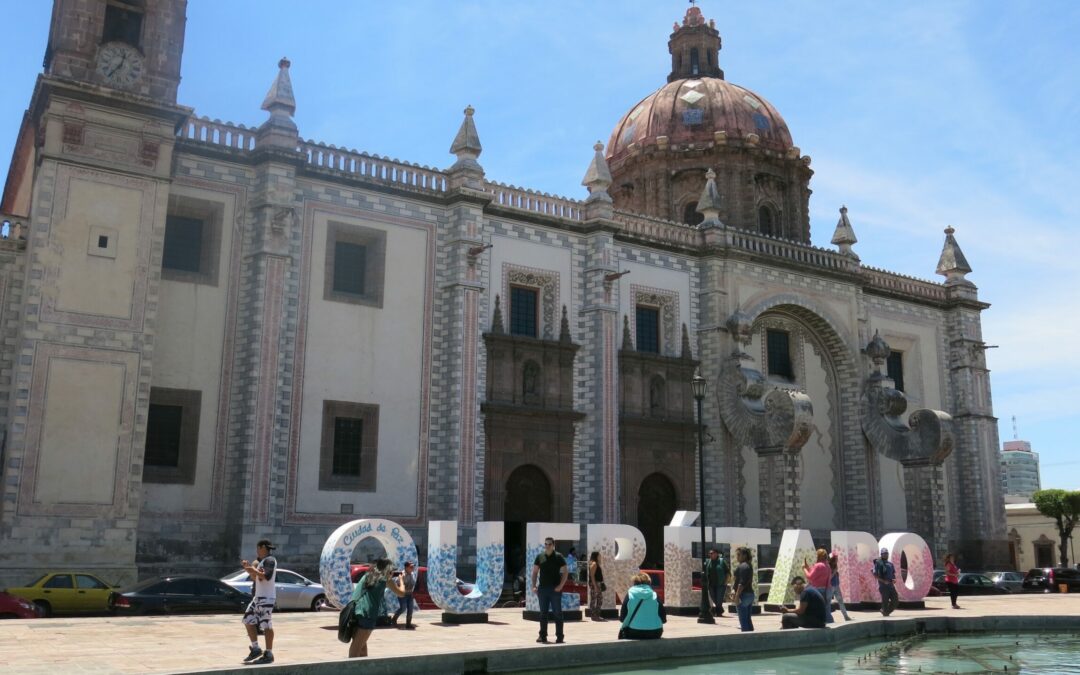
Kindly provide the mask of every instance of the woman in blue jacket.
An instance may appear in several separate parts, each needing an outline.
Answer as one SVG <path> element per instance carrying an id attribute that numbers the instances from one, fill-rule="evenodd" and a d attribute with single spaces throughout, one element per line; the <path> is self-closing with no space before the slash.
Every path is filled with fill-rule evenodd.
<path id="1" fill-rule="evenodd" d="M 619 639 L 659 639 L 663 632 L 663 625 L 666 621 L 666 614 L 664 606 L 652 588 L 650 576 L 644 572 L 640 572 L 631 578 L 632 585 L 621 607 L 620 618 L 622 622 L 619 634 Z"/>

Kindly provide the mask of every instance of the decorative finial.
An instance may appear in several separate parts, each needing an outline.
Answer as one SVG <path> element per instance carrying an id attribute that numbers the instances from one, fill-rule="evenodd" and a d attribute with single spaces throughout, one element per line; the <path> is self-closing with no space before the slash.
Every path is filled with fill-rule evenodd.
<path id="1" fill-rule="evenodd" d="M 858 260 L 859 258 L 852 249 L 852 245 L 858 242 L 854 233 L 853 228 L 847 214 L 849 212 L 845 204 L 840 209 L 840 217 L 837 224 L 832 238 L 831 243 L 838 246 L 841 253 Z"/>
<path id="2" fill-rule="evenodd" d="M 722 199 L 715 182 L 716 174 L 714 170 L 710 167 L 706 173 L 706 183 L 697 204 L 697 211 L 703 214 L 705 220 L 699 225 L 703 228 L 708 227 L 714 227 L 722 225 L 719 219 L 719 214 L 722 207 Z"/>
<path id="3" fill-rule="evenodd" d="M 868 357 L 873 361 L 875 365 L 880 366 L 887 359 L 891 352 L 891 348 L 885 340 L 880 336 L 879 332 L 875 328 L 875 333 L 872 339 L 867 346 L 865 351 Z"/>
<path id="4" fill-rule="evenodd" d="M 495 297 L 495 301 L 492 319 L 492 325 L 491 330 L 492 334 L 499 335 L 505 334 L 504 333 L 503 319 L 500 304 L 500 298 L 498 294 Z"/>
<path id="5" fill-rule="evenodd" d="M 594 154 L 581 184 L 589 189 L 589 195 L 586 201 L 586 219 L 609 218 L 613 217 L 613 201 L 607 190 L 612 183 L 612 178 L 604 152 L 604 146 L 602 142 L 598 141 L 593 146 Z"/>
<path id="6" fill-rule="evenodd" d="M 682 323 L 682 333 L 681 356 L 684 359 L 692 359 L 692 355 L 690 341 L 688 332 L 687 323 Z"/>
<path id="7" fill-rule="evenodd" d="M 273 116 L 279 112 L 286 113 L 290 118 L 295 112 L 296 106 L 289 70 L 291 63 L 288 58 L 284 57 L 278 61 L 279 72 L 264 100 L 261 109 L 268 111 Z"/>
<path id="8" fill-rule="evenodd" d="M 633 345 L 632 341 L 628 315 L 624 315 L 622 350 L 627 351 L 633 351 Z"/>
<path id="9" fill-rule="evenodd" d="M 946 237 L 942 252 L 935 272 L 946 277 L 945 285 L 973 285 L 970 281 L 966 280 L 965 275 L 973 270 L 970 266 L 959 246 L 954 236 L 955 229 L 949 225 L 944 231 Z"/>
<path id="10" fill-rule="evenodd" d="M 563 304 L 562 311 L 559 341 L 566 344 L 570 343 L 571 341 L 570 329 L 568 317 L 567 306 Z"/>
<path id="11" fill-rule="evenodd" d="M 289 70 L 291 63 L 288 58 L 282 57 L 278 63 L 279 71 L 260 108 L 270 113 L 269 117 L 259 128 L 256 135 L 256 148 L 272 147 L 295 152 L 299 135 L 297 127 L 292 117 L 296 109 L 296 105 Z"/>
<path id="12" fill-rule="evenodd" d="M 482 166 L 476 161 L 482 152 L 482 148 L 474 120 L 475 109 L 469 104 L 464 110 L 464 119 L 451 145 L 450 152 L 456 156 L 458 160 L 449 168 L 451 188 L 468 187 L 474 189 L 482 189 L 484 173 Z"/>

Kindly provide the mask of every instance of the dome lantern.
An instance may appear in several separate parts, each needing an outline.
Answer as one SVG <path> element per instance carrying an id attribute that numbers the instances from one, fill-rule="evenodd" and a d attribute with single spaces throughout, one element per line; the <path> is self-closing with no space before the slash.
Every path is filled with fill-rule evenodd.
<path id="1" fill-rule="evenodd" d="M 668 78 L 668 82 L 695 77 L 712 77 L 723 79 L 724 75 L 719 66 L 719 52 L 721 48 L 721 39 L 713 20 L 706 22 L 699 7 L 692 3 L 688 9 L 681 25 L 676 23 L 668 44 L 669 52 L 672 57 L 672 71 Z"/>

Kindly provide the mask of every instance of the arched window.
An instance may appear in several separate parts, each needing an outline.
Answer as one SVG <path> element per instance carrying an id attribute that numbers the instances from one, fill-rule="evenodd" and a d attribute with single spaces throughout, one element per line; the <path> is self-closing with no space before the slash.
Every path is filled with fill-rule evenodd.
<path id="1" fill-rule="evenodd" d="M 664 417 L 666 413 L 666 384 L 663 377 L 656 375 L 650 380 L 649 387 L 649 415 L 655 417 Z"/>
<path id="2" fill-rule="evenodd" d="M 691 70 L 691 75 L 698 75 L 700 71 L 699 57 L 698 48 L 692 48 L 690 52 Z"/>
<path id="3" fill-rule="evenodd" d="M 541 372 L 540 367 L 535 361 L 529 360 L 524 364 L 522 378 L 522 399 L 525 404 L 537 404 L 540 402 L 541 378 Z"/>
<path id="4" fill-rule="evenodd" d="M 761 205 L 758 211 L 759 229 L 760 233 L 770 236 L 779 236 L 779 229 L 778 225 L 775 221 L 774 213 L 770 207 L 766 205 Z"/>
<path id="5" fill-rule="evenodd" d="M 704 221 L 704 215 L 697 211 L 698 201 L 692 201 L 687 204 L 684 209 L 683 220 L 687 225 L 698 225 Z"/>

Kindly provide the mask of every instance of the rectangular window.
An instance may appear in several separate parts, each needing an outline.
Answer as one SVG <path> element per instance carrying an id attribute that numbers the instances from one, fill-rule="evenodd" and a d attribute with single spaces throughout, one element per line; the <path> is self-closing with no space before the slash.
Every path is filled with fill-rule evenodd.
<path id="1" fill-rule="evenodd" d="M 202 265 L 202 252 L 204 221 L 197 218 L 167 215 L 162 264 L 163 268 L 185 272 L 200 273 Z"/>
<path id="2" fill-rule="evenodd" d="M 338 240 L 335 244 L 335 253 L 333 285 L 333 290 L 338 293 L 345 293 L 362 296 L 365 291 L 365 274 L 367 250 L 364 245 Z"/>
<path id="3" fill-rule="evenodd" d="M 359 477 L 361 473 L 361 465 L 363 426 L 363 419 L 340 417 L 334 417 L 333 460 L 332 475 L 337 476 L 348 476 Z"/>
<path id="4" fill-rule="evenodd" d="M 327 400 L 323 404 L 323 413 L 319 473 L 319 489 L 326 491 L 374 491 L 376 487 L 379 405 Z"/>
<path id="5" fill-rule="evenodd" d="M 903 359 L 902 352 L 896 351 L 891 351 L 886 362 L 888 377 L 893 380 L 896 390 L 903 392 L 905 391 L 904 386 Z"/>
<path id="6" fill-rule="evenodd" d="M 131 7 L 111 3 L 106 6 L 104 28 L 102 36 L 102 43 L 117 41 L 126 43 L 136 47 L 140 47 L 140 40 L 143 16 L 141 12 Z"/>
<path id="7" fill-rule="evenodd" d="M 324 299 L 330 301 L 382 307 L 385 265 L 386 233 L 376 229 L 330 222 L 328 226 L 327 235 L 324 280 Z"/>
<path id="8" fill-rule="evenodd" d="M 184 484 L 193 484 L 197 457 L 201 402 L 201 392 L 185 390 L 151 387 L 147 418 L 143 477 L 145 483 Z"/>
<path id="9" fill-rule="evenodd" d="M 790 348 L 790 335 L 787 331 L 775 330 L 766 330 L 766 339 L 767 365 L 769 375 L 781 377 L 794 382 L 794 374 Z"/>
<path id="10" fill-rule="evenodd" d="M 657 308 L 638 305 L 636 309 L 636 348 L 638 352 L 660 353 L 660 316 Z"/>
<path id="11" fill-rule="evenodd" d="M 539 293 L 537 289 L 513 286 L 510 289 L 510 334 L 538 338 L 538 315 Z"/>
<path id="12" fill-rule="evenodd" d="M 216 286 L 221 243 L 221 225 L 223 218 L 224 204 L 182 195 L 172 194 L 169 198 L 168 210 L 162 257 L 162 279 Z"/>

